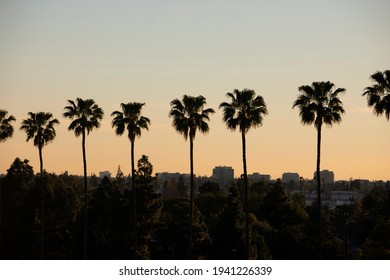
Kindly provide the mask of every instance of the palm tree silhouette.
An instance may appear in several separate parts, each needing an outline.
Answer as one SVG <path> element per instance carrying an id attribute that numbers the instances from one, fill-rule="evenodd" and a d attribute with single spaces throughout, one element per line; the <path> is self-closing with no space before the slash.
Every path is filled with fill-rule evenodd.
<path id="1" fill-rule="evenodd" d="M 243 170 L 244 172 L 244 183 L 245 191 L 244 189 L 245 209 L 245 249 L 246 257 L 248 260 L 250 256 L 249 249 L 249 220 L 248 197 L 248 181 L 247 174 L 246 151 L 246 138 L 245 136 L 251 127 L 255 128 L 261 126 L 263 121 L 263 117 L 268 114 L 265 101 L 261 95 L 256 96 L 256 95 L 254 90 L 247 89 L 241 90 L 235 89 L 232 93 L 228 92 L 226 95 L 231 101 L 230 103 L 224 102 L 218 107 L 223 109 L 223 120 L 226 124 L 227 128 L 234 131 L 238 128 L 241 133 L 242 141 Z"/>
<path id="2" fill-rule="evenodd" d="M 0 142 L 4 142 L 5 141 L 13 136 L 14 129 L 11 123 L 12 122 L 16 120 L 14 116 L 12 115 L 8 116 L 8 112 L 5 110 L 0 109 Z M 2 189 L 0 184 L 0 260 L 2 256 L 2 241 L 1 243 L 2 237 L 2 227 L 1 229 L 2 223 L 2 215 L 1 211 L 2 205 L 1 206 L 2 198 L 1 200 Z"/>
<path id="3" fill-rule="evenodd" d="M 338 95 L 345 92 L 345 88 L 338 88 L 333 91 L 334 87 L 334 83 L 328 82 L 313 82 L 312 85 L 306 85 L 299 87 L 299 90 L 302 94 L 298 96 L 293 105 L 293 108 L 298 107 L 300 111 L 300 115 L 302 124 L 307 125 L 313 124 L 317 130 L 317 157 L 316 170 L 317 188 L 318 210 L 319 244 L 318 255 L 321 259 L 322 242 L 321 244 L 321 185 L 320 170 L 321 148 L 321 133 L 322 125 L 332 126 L 335 123 L 340 123 L 342 119 L 341 115 L 345 113 Z"/>
<path id="4" fill-rule="evenodd" d="M 150 119 L 141 115 L 142 107 L 146 104 L 144 103 L 131 102 L 126 104 L 122 103 L 121 104 L 122 111 L 115 111 L 110 115 L 114 117 L 112 121 L 112 126 L 115 130 L 116 135 L 122 135 L 127 130 L 128 135 L 131 145 L 131 163 L 132 179 L 133 201 L 134 229 L 135 241 L 135 245 L 134 250 L 135 258 L 137 258 L 137 249 L 138 245 L 137 238 L 137 216 L 136 197 L 135 174 L 134 147 L 136 137 L 140 137 L 142 129 L 148 130 L 150 123 Z"/>
<path id="5" fill-rule="evenodd" d="M 14 116 L 12 115 L 8 116 L 8 112 L 5 110 L 1 110 L 0 108 L 0 142 L 4 142 L 5 141 L 13 136 L 14 129 L 11 123 L 12 122 L 16 120 Z"/>
<path id="6" fill-rule="evenodd" d="M 27 135 L 26 141 L 33 139 L 34 146 L 38 147 L 40 163 L 41 196 L 41 221 L 42 229 L 41 252 L 41 259 L 45 259 L 45 187 L 43 173 L 43 158 L 42 151 L 43 147 L 54 140 L 56 136 L 56 132 L 54 126 L 55 124 L 59 124 L 59 121 L 53 117 L 51 113 L 40 112 L 36 113 L 28 112 L 29 118 L 23 120 L 21 125 L 20 130 L 24 131 Z"/>
<path id="7" fill-rule="evenodd" d="M 189 225 L 188 259 L 191 259 L 192 239 L 192 228 L 193 206 L 194 180 L 193 148 L 193 143 L 198 129 L 201 133 L 207 133 L 209 130 L 209 126 L 206 121 L 210 121 L 209 115 L 216 112 L 211 108 L 204 109 L 206 102 L 206 98 L 200 95 L 196 97 L 192 96 L 184 95 L 181 101 L 177 99 L 171 100 L 171 109 L 168 115 L 173 118 L 172 124 L 178 133 L 183 135 L 186 141 L 189 137 L 190 143 L 190 202 Z"/>
<path id="8" fill-rule="evenodd" d="M 71 124 L 69 125 L 68 130 L 73 130 L 76 137 L 82 136 L 82 150 L 83 156 L 84 178 L 84 235 L 83 258 L 87 260 L 88 240 L 88 197 L 87 174 L 86 151 L 85 145 L 86 135 L 90 133 L 94 128 L 100 128 L 100 122 L 103 118 L 104 113 L 102 109 L 97 105 L 93 99 L 85 99 L 77 98 L 75 102 L 71 100 L 67 100 L 70 105 L 64 108 L 65 112 L 64 111 L 63 116 L 72 120 Z"/>
<path id="9" fill-rule="evenodd" d="M 388 122 L 390 118 L 390 70 L 386 70 L 383 72 L 379 72 L 379 71 L 375 73 L 370 76 L 371 80 L 376 83 L 370 87 L 366 87 L 362 95 L 367 95 L 367 100 L 368 106 L 373 108 L 374 113 L 378 116 L 384 114 Z"/>

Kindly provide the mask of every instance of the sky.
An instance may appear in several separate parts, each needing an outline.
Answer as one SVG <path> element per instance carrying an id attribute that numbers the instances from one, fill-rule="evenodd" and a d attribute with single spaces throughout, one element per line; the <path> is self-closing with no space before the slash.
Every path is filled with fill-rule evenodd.
<path id="1" fill-rule="evenodd" d="M 321 168 L 334 171 L 336 180 L 348 179 L 390 180 L 390 124 L 385 117 L 375 117 L 362 94 L 364 88 L 371 85 L 370 74 L 390 68 L 389 0 L 270 1 L 240 0 L 167 0 L 163 1 L 131 0 L 0 0 L 0 107 L 16 117 L 14 137 L 0 144 L 0 173 L 5 173 L 16 157 L 29 160 L 35 171 L 39 172 L 38 150 L 19 128 L 29 112 L 51 112 L 60 122 L 55 140 L 43 149 L 44 167 L 48 172 L 83 174 L 81 142 L 68 128 L 70 121 L 62 116 L 68 100 L 92 98 L 106 112 L 101 127 L 91 132 L 86 141 L 87 149 L 88 174 L 108 170 L 115 176 L 119 164 L 125 174 L 130 173 L 130 143 L 126 136 L 116 136 L 111 126 L 111 112 L 120 109 L 120 103 L 145 102 L 142 114 L 151 120 L 150 131 L 144 131 L 135 144 L 135 159 L 147 154 L 154 167 L 154 172 L 174 172 L 189 173 L 189 143 L 175 131 L 168 115 L 171 101 L 184 95 L 206 96 L 207 106 L 216 110 L 209 123 L 210 131 L 207 135 L 197 133 L 194 145 L 194 166 L 196 175 L 211 176 L 213 167 L 221 165 L 234 167 L 236 177 L 242 173 L 241 138 L 239 132 L 225 129 L 219 104 L 227 100 L 226 93 L 238 89 L 250 88 L 265 99 L 269 113 L 265 118 L 261 127 L 250 130 L 247 135 L 247 160 L 249 173 L 270 174 L 273 179 L 279 178 L 285 172 L 296 172 L 305 178 L 312 178 L 316 165 L 316 132 L 314 126 L 302 126 L 298 109 L 292 109 L 292 104 L 299 94 L 298 87 L 317 81 L 331 81 L 337 87 L 346 88 L 346 93 L 340 97 L 346 111 L 341 124 L 323 129 Z"/>

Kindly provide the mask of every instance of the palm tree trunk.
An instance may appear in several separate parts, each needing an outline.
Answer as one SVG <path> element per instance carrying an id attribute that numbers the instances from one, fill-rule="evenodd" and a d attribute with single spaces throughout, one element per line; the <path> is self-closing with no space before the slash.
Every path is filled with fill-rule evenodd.
<path id="1" fill-rule="evenodd" d="M 45 256 L 45 187 L 43 173 L 43 162 L 42 149 L 42 145 L 39 145 L 38 150 L 39 150 L 40 168 L 41 191 L 41 231 L 42 236 L 41 245 L 41 259 L 44 260 Z"/>
<path id="2" fill-rule="evenodd" d="M 84 236 L 83 253 L 83 257 L 86 261 L 87 258 L 88 246 L 88 190 L 87 173 L 86 152 L 85 143 L 86 139 L 85 130 L 83 130 L 82 135 L 82 147 L 83 157 L 84 177 L 84 209 Z"/>
<path id="3" fill-rule="evenodd" d="M 321 148 L 321 123 L 317 128 L 317 164 L 316 168 L 317 186 L 318 206 L 318 235 L 319 239 L 318 256 L 319 259 L 322 259 L 322 242 L 321 221 L 321 187 L 320 168 Z"/>
<path id="4" fill-rule="evenodd" d="M 135 170 L 134 151 L 134 140 L 131 140 L 131 163 L 132 181 L 133 201 L 133 209 L 134 237 L 134 259 L 138 259 L 137 250 L 138 245 L 137 226 L 137 208 L 136 201 L 137 203 L 136 194 L 135 175 Z"/>
<path id="5" fill-rule="evenodd" d="M 243 160 L 244 180 L 244 190 L 245 210 L 245 256 L 249 261 L 249 219 L 248 200 L 248 180 L 247 175 L 246 154 L 246 144 L 245 133 L 246 132 L 242 131 L 242 150 Z"/>
<path id="6" fill-rule="evenodd" d="M 189 217 L 189 228 L 188 255 L 188 259 L 191 260 L 192 258 L 192 230 L 193 210 L 193 203 L 194 183 L 194 175 L 193 156 L 193 139 L 194 138 L 190 137 L 190 201 L 189 206 L 190 210 Z"/>

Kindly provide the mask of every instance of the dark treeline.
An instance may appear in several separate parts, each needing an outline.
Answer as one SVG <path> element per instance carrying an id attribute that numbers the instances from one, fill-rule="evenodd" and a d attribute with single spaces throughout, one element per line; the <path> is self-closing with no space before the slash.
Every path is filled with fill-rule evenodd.
<path id="1" fill-rule="evenodd" d="M 146 156 L 139 160 L 135 176 L 137 191 L 137 242 L 134 242 L 133 195 L 131 189 L 131 179 L 126 178 L 120 171 L 114 179 L 104 178 L 93 188 L 90 180 L 88 190 L 89 201 L 88 259 L 184 259 L 188 256 L 189 198 L 187 193 L 168 199 L 156 192 L 155 178 L 151 176 L 153 168 Z M 300 195 L 289 196 L 280 182 L 256 183 L 249 187 L 249 219 L 250 259 L 316 259 L 318 247 L 318 216 L 317 205 L 307 206 Z M 390 189 L 373 188 L 363 199 L 354 201 L 351 205 L 340 206 L 334 209 L 322 208 L 321 215 L 322 259 L 390 259 Z M 207 182 L 197 188 L 192 216 L 192 259 L 246 259 L 245 239 L 244 182 L 239 180 L 225 192 L 214 182 Z M 35 174 L 27 160 L 16 158 L 1 181 L 1 259 L 39 259 L 42 241 L 41 227 L 40 176 Z M 45 253 L 45 259 L 83 259 L 84 220 L 84 201 L 83 178 L 65 173 L 60 175 L 44 173 L 46 187 Z"/>

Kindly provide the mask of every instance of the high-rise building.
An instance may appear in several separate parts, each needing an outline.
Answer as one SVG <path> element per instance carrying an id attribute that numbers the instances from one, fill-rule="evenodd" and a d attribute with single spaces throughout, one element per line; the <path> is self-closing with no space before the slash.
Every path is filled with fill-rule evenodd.
<path id="1" fill-rule="evenodd" d="M 334 173 L 333 171 L 325 170 L 321 170 L 320 173 L 321 183 L 326 185 L 330 185 L 334 184 Z M 314 172 L 314 180 L 316 180 L 316 178 L 317 172 Z"/>
<path id="2" fill-rule="evenodd" d="M 282 174 L 282 183 L 286 184 L 291 182 L 297 185 L 298 183 L 299 185 L 300 178 L 298 173 L 293 173 L 287 172 Z"/>
<path id="3" fill-rule="evenodd" d="M 220 185 L 221 187 L 229 185 L 233 183 L 234 179 L 234 170 L 232 167 L 222 166 L 218 166 L 213 169 L 213 174 L 212 176 L 214 181 Z"/>

